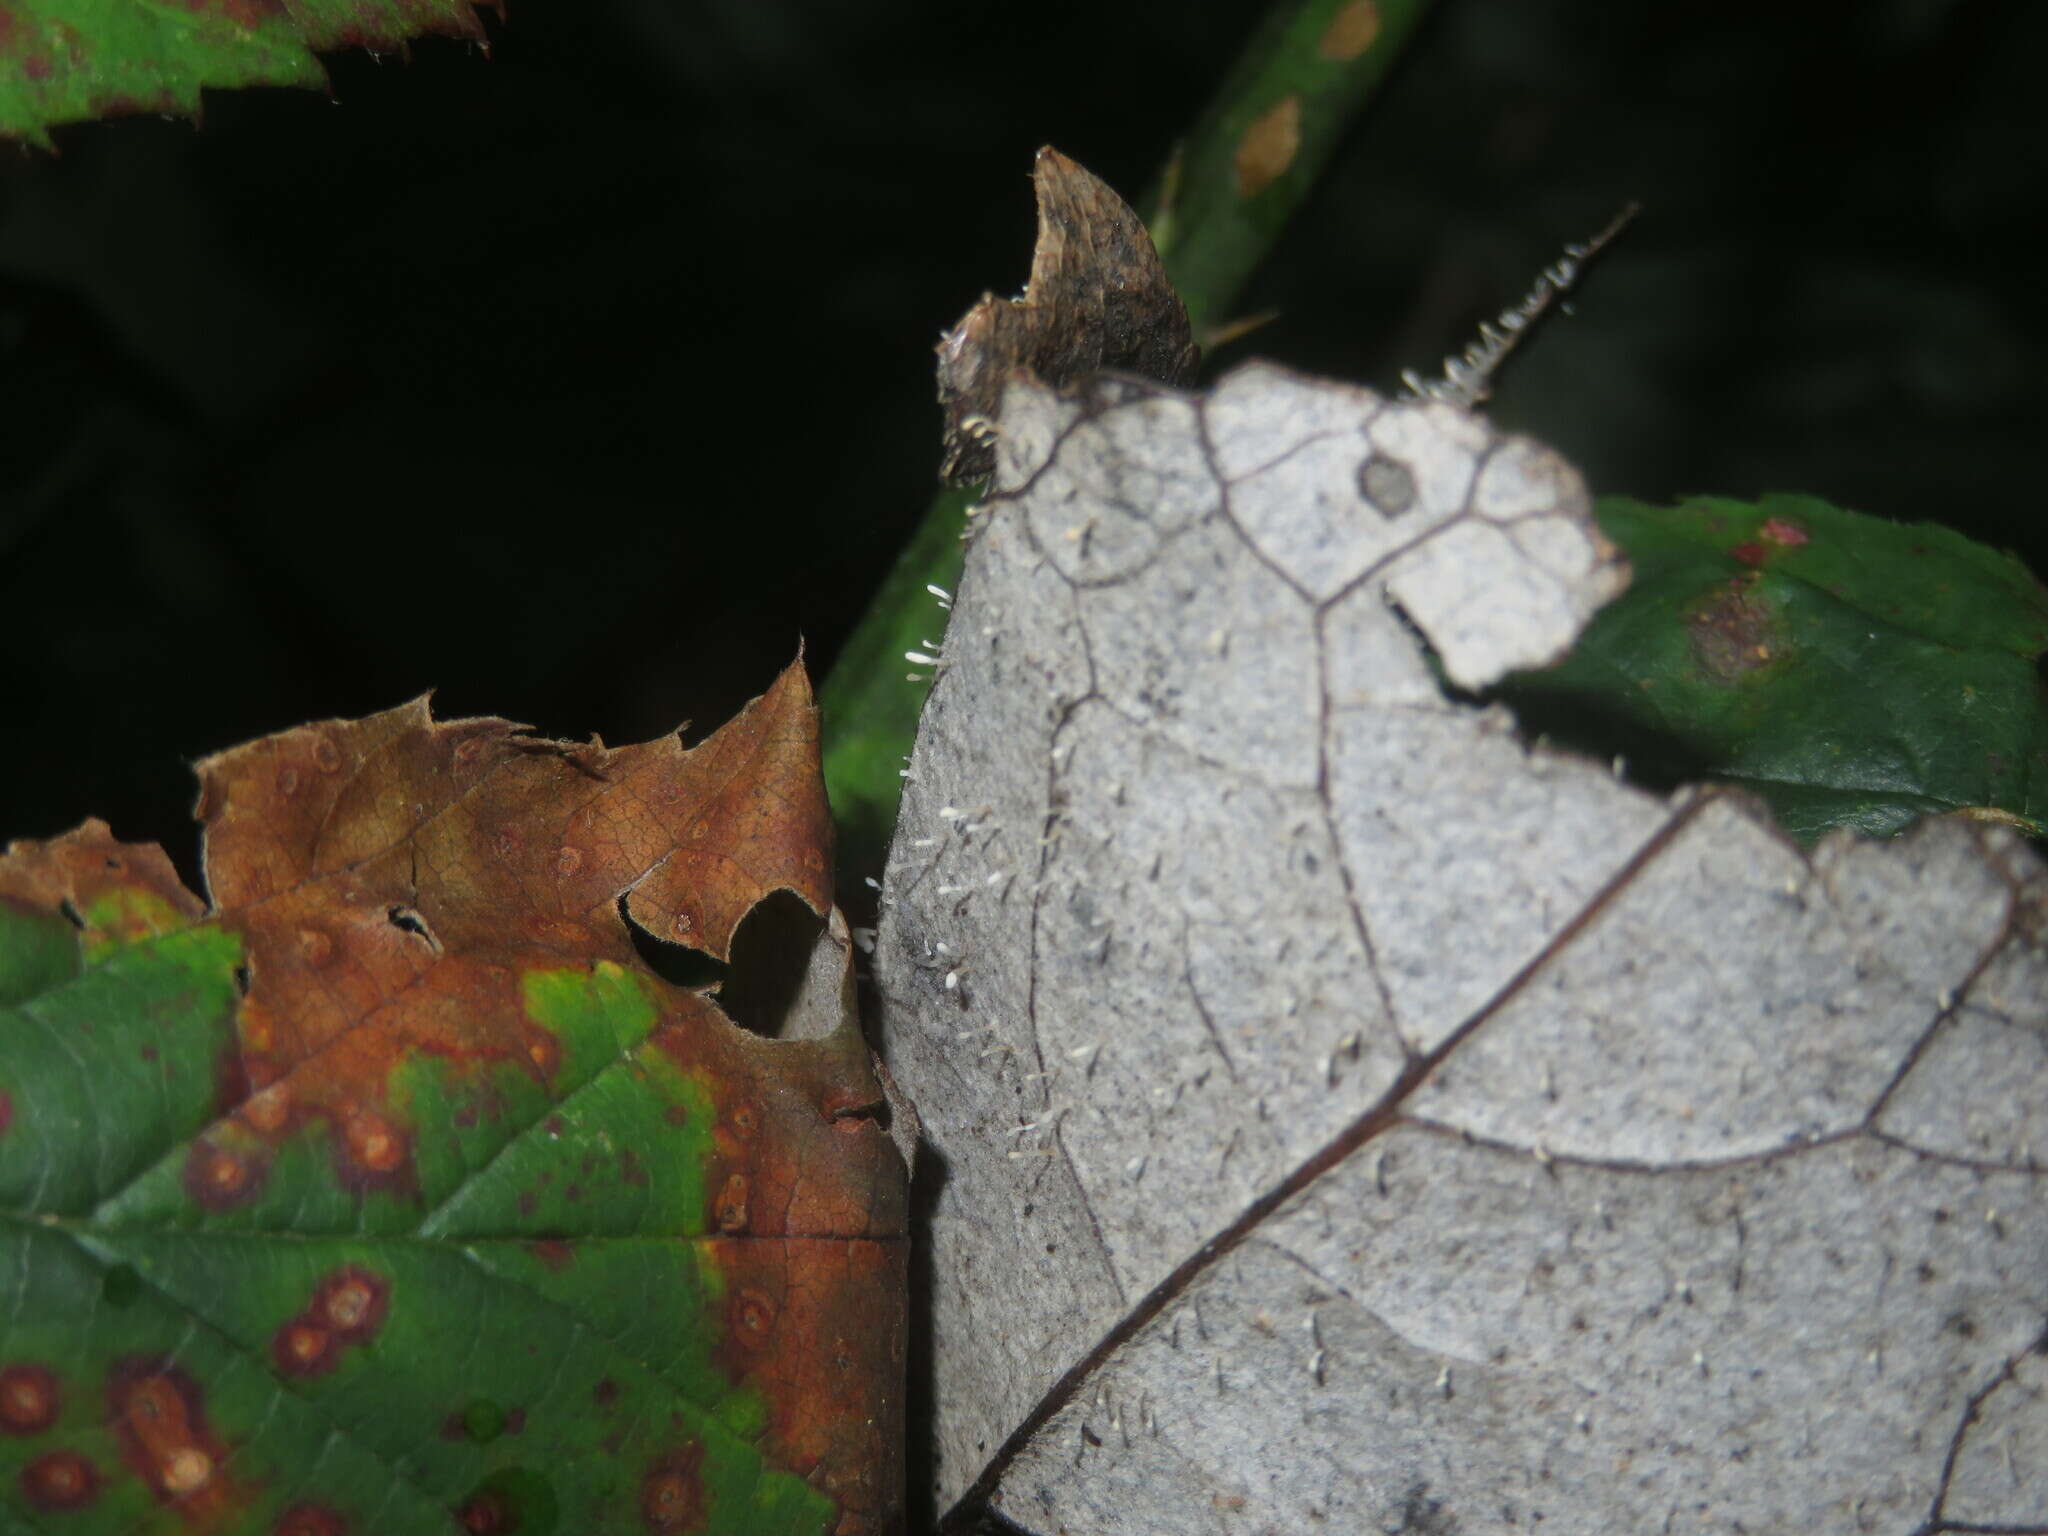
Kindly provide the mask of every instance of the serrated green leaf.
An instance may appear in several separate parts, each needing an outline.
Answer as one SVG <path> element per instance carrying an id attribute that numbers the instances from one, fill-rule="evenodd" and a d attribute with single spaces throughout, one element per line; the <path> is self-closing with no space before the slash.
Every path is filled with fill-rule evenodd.
<path id="1" fill-rule="evenodd" d="M 2017 560 L 1934 524 L 1897 524 L 1837 508 L 1810 496 L 1771 495 L 1754 504 L 1703 496 L 1666 509 L 1609 497 L 1596 508 L 1602 528 L 1626 553 L 1635 571 L 1630 589 L 1598 615 L 1567 660 L 1548 670 L 1522 674 L 1501 690 L 1528 727 L 1595 750 L 1623 752 L 1635 772 L 1653 782 L 1707 776 L 1745 786 L 1765 798 L 1788 831 L 1808 842 L 1837 826 L 1890 836 L 1925 814 L 1964 810 L 2040 833 L 2048 816 L 2048 720 L 2039 660 L 2048 648 L 2048 591 Z"/>
<path id="2" fill-rule="evenodd" d="M 50 126 L 136 112 L 197 117 L 204 88 L 292 86 L 324 90 L 327 78 L 316 52 L 346 48 L 395 49 L 412 37 L 429 34 L 478 39 L 485 37 L 471 0 L 0 0 L 0 136 L 47 146 Z"/>

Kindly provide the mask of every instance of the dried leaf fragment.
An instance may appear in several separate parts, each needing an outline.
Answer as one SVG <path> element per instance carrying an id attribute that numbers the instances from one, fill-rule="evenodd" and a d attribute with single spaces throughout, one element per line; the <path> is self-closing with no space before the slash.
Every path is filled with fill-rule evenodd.
<path id="1" fill-rule="evenodd" d="M 993 467 L 992 437 L 1006 381 L 1020 369 L 1057 388 L 1108 368 L 1179 386 L 1191 380 L 1199 357 L 1184 306 L 1170 284 L 1143 223 L 1126 203 L 1100 179 L 1048 145 L 1038 152 L 1034 174 L 1039 230 L 1026 292 L 1013 301 L 986 294 L 938 344 L 938 395 L 946 417 L 941 476 L 948 484 L 984 479 Z"/>

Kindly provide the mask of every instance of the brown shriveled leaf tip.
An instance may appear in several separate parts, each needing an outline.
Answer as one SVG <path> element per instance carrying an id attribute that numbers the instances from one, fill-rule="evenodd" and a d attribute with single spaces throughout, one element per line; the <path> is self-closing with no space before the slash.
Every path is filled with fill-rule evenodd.
<path id="1" fill-rule="evenodd" d="M 1185 307 L 1173 289 L 1141 219 L 1105 182 L 1049 146 L 1038 151 L 1034 175 L 1039 231 L 1025 294 L 1011 301 L 986 294 L 938 344 L 938 397 L 946 416 L 940 478 L 954 484 L 985 478 L 993 466 L 993 434 L 1004 385 L 1020 369 L 1058 388 L 1108 368 L 1177 386 L 1191 382 L 1199 357 Z"/>
<path id="2" fill-rule="evenodd" d="M 524 940 L 577 953 L 629 954 L 616 901 L 648 932 L 724 959 L 741 918 L 772 891 L 789 889 L 822 916 L 831 906 L 830 819 L 817 766 L 817 718 L 809 684 L 799 662 L 724 727 L 690 750 L 674 734 L 622 748 L 537 739 L 499 718 L 434 722 L 426 698 L 362 719 L 308 725 L 217 754 L 199 763 L 209 893 L 221 911 L 256 907 L 330 875 L 355 897 L 385 896 L 412 914 L 437 948 L 462 950 Z"/>

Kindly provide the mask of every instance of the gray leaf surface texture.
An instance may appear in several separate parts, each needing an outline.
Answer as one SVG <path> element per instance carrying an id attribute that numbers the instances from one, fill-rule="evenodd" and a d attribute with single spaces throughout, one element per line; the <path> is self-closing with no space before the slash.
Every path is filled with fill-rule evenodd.
<path id="1" fill-rule="evenodd" d="M 1033 1533 L 1516 1533 L 2048 1531 L 2048 1199 L 2035 1148 L 2048 1145 L 2048 872 L 2003 828 L 1948 818 L 1886 845 L 1837 837 L 1804 854 L 1743 797 L 1704 789 L 1658 799 L 1592 762 L 1529 744 L 1467 691 L 1561 654 L 1626 573 L 1595 529 L 1580 476 L 1556 454 L 1441 404 L 1410 404 L 1252 364 L 1200 395 L 1109 379 L 1066 397 L 1019 377 L 1004 398 L 992 495 L 980 515 L 911 770 L 876 945 L 886 1058 L 925 1118 L 937 1509 L 978 1498 Z"/>

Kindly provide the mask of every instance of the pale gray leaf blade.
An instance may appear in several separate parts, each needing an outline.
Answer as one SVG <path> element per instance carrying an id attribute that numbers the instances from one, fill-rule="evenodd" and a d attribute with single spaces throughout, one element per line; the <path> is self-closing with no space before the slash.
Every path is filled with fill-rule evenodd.
<path id="1" fill-rule="evenodd" d="M 1416 634 L 1459 690 L 1555 657 L 1625 578 L 1565 460 L 1462 413 L 1253 365 L 1201 395 L 1110 379 L 1068 395 L 1013 380 L 994 441 L 997 481 L 972 545 L 907 788 L 876 953 L 886 1054 L 923 1113 L 940 1181 L 930 1195 L 938 1507 L 973 1492 L 1030 1531 L 1633 1531 L 1696 1528 L 1932 1532 L 1943 1520 L 2017 1529 L 2039 1518 L 2048 1417 L 2032 1352 L 2048 1337 L 2048 1206 L 2034 1149 L 2048 1124 L 2048 879 L 2032 851 L 1996 827 L 1946 820 L 1886 846 L 1838 838 L 1805 855 L 1749 800 L 1713 792 L 1654 798 L 1598 765 L 1523 742 L 1509 717 L 1443 688 Z"/>

